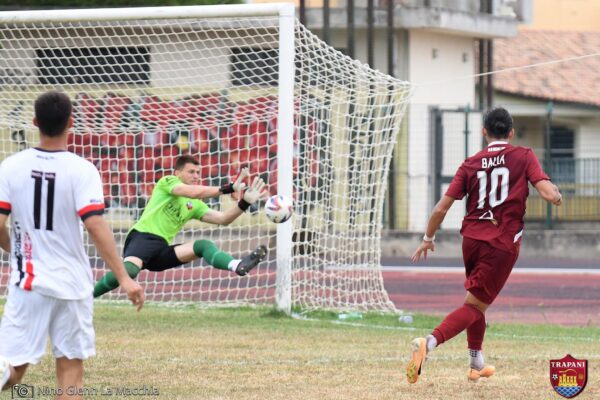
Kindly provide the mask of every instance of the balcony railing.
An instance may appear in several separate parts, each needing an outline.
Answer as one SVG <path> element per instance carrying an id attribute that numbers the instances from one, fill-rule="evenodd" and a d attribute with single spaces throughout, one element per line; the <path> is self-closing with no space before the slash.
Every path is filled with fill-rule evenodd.
<path id="1" fill-rule="evenodd" d="M 559 188 L 563 196 L 563 203 L 561 207 L 554 207 L 548 208 L 545 201 L 539 197 L 536 190 L 532 188 L 528 199 L 526 219 L 531 220 L 540 220 L 569 222 L 582 221 L 600 221 L 600 159 L 557 158 L 552 160 L 550 166 L 546 168 L 552 180 Z"/>

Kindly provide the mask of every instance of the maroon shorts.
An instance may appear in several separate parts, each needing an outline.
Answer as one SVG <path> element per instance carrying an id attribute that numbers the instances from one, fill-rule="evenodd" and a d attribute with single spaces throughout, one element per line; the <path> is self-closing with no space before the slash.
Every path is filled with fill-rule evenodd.
<path id="1" fill-rule="evenodd" d="M 514 252 L 509 252 L 496 248 L 485 242 L 464 237 L 462 245 L 464 262 L 466 270 L 466 279 L 464 285 L 465 289 L 481 301 L 487 304 L 491 304 L 502 289 L 507 280 L 518 257 L 520 245 L 516 243 Z"/>

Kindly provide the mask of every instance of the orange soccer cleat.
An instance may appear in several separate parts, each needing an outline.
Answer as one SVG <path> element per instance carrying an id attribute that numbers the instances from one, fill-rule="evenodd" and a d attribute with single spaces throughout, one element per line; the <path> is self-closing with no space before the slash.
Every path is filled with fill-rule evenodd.
<path id="1" fill-rule="evenodd" d="M 416 338 L 411 342 L 412 350 L 411 359 L 408 364 L 406 374 L 408 382 L 412 384 L 413 383 L 417 382 L 418 378 L 421 373 L 422 365 L 424 363 L 427 351 L 427 344 L 425 338 Z"/>
<path id="2" fill-rule="evenodd" d="M 495 367 L 490 365 L 486 366 L 481 370 L 477 370 L 473 368 L 470 369 L 467 375 L 469 380 L 469 381 L 476 382 L 481 378 L 488 378 L 495 374 Z"/>

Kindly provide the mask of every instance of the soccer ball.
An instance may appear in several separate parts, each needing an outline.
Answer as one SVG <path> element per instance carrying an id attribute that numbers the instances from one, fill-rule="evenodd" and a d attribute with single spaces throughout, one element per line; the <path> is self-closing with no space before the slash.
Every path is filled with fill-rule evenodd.
<path id="1" fill-rule="evenodd" d="M 270 197 L 267 201 L 265 205 L 265 213 L 269 220 L 275 223 L 282 223 L 288 220 L 292 216 L 293 212 L 293 201 L 289 198 L 285 196 L 281 195 L 275 195 Z"/>

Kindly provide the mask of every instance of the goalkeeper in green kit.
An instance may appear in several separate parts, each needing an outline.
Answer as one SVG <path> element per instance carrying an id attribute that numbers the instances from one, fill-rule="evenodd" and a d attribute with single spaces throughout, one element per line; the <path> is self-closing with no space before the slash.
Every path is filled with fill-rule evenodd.
<path id="1" fill-rule="evenodd" d="M 130 277 L 135 278 L 142 269 L 158 272 L 177 267 L 201 257 L 210 265 L 218 269 L 229 270 L 241 276 L 245 275 L 266 258 L 267 249 L 262 245 L 241 259 L 235 259 L 231 255 L 220 250 L 211 240 L 198 240 L 176 245 L 171 244 L 174 237 L 189 220 L 196 219 L 206 223 L 221 225 L 227 225 L 233 221 L 261 197 L 265 188 L 265 182 L 257 176 L 247 189 L 244 181 L 248 174 L 247 168 L 242 169 L 236 181 L 221 187 L 200 186 L 200 166 L 198 161 L 190 156 L 185 155 L 178 158 L 175 165 L 175 175 L 166 176 L 159 180 L 141 217 L 128 232 L 123 249 L 124 264 Z M 218 196 L 222 194 L 239 193 L 245 190 L 237 205 L 223 212 L 212 210 L 200 199 Z M 109 272 L 96 283 L 94 290 L 94 297 L 98 297 L 118 287 L 118 282 L 113 273 Z"/>

